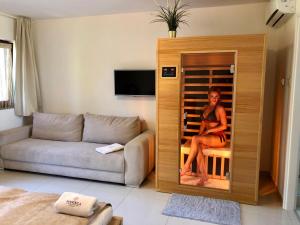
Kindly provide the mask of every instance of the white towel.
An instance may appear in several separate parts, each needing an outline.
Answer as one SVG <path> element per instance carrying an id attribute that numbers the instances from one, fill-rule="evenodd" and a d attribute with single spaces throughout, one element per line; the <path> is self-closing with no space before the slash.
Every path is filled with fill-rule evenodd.
<path id="1" fill-rule="evenodd" d="M 113 214 L 113 210 L 111 206 L 107 206 L 109 207 L 105 207 L 101 212 L 89 225 L 108 225 L 112 218 Z"/>
<path id="2" fill-rule="evenodd" d="M 92 215 L 93 215 L 94 211 L 98 207 L 97 203 L 97 199 L 95 197 L 87 196 L 76 193 L 68 192 L 64 192 L 60 197 L 55 203 L 54 205 L 56 212 L 83 217 L 88 217 Z"/>
<path id="3" fill-rule="evenodd" d="M 96 151 L 100 153 L 105 154 L 113 152 L 118 151 L 124 148 L 124 146 L 120 144 L 116 143 L 113 144 L 109 145 L 108 145 L 101 147 L 96 148 Z"/>

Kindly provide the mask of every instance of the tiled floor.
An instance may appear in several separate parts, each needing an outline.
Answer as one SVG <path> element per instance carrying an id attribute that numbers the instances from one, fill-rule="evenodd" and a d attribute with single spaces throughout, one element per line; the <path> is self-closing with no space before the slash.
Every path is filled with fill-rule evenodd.
<path id="1" fill-rule="evenodd" d="M 96 196 L 101 200 L 112 203 L 115 215 L 123 216 L 124 220 L 124 225 L 208 225 L 211 223 L 207 223 L 185 219 L 163 216 L 161 212 L 165 205 L 170 195 L 165 193 L 156 192 L 154 188 L 154 178 L 153 174 L 146 180 L 141 188 L 132 188 L 120 185 L 97 182 L 93 181 L 68 178 L 29 173 L 25 173 L 5 170 L 0 172 L 0 185 L 21 188 L 31 191 L 59 193 L 66 191 L 72 191 Z M 242 225 L 293 225 L 300 224 L 294 211 L 286 211 L 281 209 L 280 201 L 274 196 L 264 197 L 259 206 L 241 205 L 242 213 Z"/>

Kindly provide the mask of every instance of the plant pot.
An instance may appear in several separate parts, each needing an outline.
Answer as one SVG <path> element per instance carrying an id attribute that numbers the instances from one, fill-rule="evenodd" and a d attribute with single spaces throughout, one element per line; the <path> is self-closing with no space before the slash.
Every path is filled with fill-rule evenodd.
<path id="1" fill-rule="evenodd" d="M 174 31 L 169 31 L 169 37 L 172 38 L 176 38 L 176 30 Z"/>

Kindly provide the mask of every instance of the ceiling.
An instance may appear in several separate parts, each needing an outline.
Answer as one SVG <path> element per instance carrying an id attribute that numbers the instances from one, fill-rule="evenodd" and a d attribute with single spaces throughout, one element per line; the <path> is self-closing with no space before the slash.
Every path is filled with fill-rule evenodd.
<path id="1" fill-rule="evenodd" d="M 19 16 L 20 15 L 30 17 L 36 19 L 46 19 L 53 18 L 72 17 L 87 16 L 108 14 L 136 12 L 147 11 L 151 11 L 157 9 L 153 0 L 0 0 L 0 11 L 3 13 Z M 190 2 L 190 8 L 207 7 L 220 6 L 238 4 L 243 4 L 269 1 L 267 0 L 187 0 L 184 2 Z M 166 2 L 166 0 L 154 0 L 158 3 Z"/>

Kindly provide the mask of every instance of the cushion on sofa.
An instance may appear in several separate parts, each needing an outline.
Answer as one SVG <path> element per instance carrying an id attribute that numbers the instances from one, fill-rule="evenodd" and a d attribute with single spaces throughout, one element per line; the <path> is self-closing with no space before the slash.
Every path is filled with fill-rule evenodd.
<path id="1" fill-rule="evenodd" d="M 104 146 L 102 144 L 79 142 L 67 142 L 44 140 L 28 138 L 11 144 L 5 145 L 0 148 L 0 155 L 3 160 L 11 160 L 24 162 L 48 164 L 51 165 L 66 166 L 78 168 L 124 173 L 124 151 L 116 152 L 104 155 L 95 151 L 96 147 Z"/>
<path id="2" fill-rule="evenodd" d="M 139 117 L 121 117 L 100 115 L 96 115 L 88 113 L 84 115 L 84 122 L 83 141 L 87 142 L 104 143 L 110 144 L 114 143 L 125 144 L 131 140 L 135 137 L 140 133 L 140 122 Z"/>
<path id="3" fill-rule="evenodd" d="M 66 141 L 81 141 L 82 136 L 83 122 L 83 115 L 60 114 L 38 113 L 33 113 L 33 123 L 32 138 L 45 139 L 51 140 Z"/>

